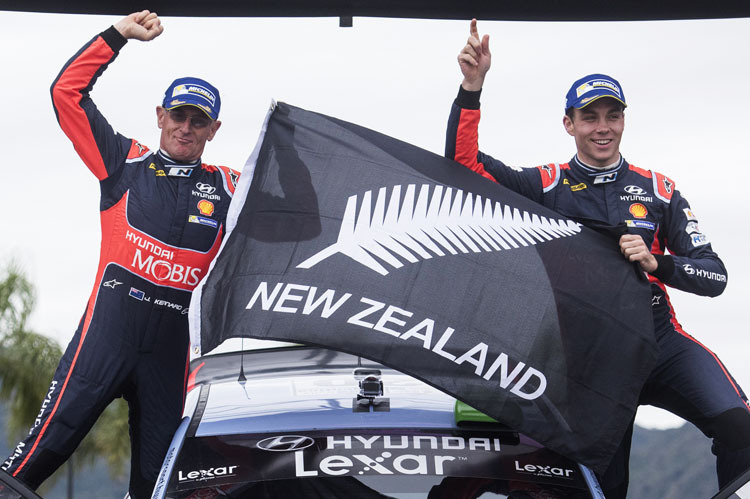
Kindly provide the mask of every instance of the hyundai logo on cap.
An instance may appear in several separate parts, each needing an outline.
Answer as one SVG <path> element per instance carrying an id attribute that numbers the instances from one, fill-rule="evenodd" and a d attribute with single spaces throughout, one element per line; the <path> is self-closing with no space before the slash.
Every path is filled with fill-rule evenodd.
<path id="1" fill-rule="evenodd" d="M 221 103 L 219 92 L 214 86 L 202 79 L 193 77 L 179 78 L 172 82 L 165 92 L 162 107 L 168 110 L 181 106 L 188 105 L 196 107 L 200 109 L 213 120 L 218 119 Z"/>
<path id="2" fill-rule="evenodd" d="M 606 75 L 600 74 L 591 74 L 580 79 L 573 83 L 570 89 L 566 95 L 566 104 L 565 109 L 574 108 L 579 109 L 583 108 L 592 102 L 600 98 L 605 97 L 613 98 L 627 106 L 624 94 L 618 81 Z"/>

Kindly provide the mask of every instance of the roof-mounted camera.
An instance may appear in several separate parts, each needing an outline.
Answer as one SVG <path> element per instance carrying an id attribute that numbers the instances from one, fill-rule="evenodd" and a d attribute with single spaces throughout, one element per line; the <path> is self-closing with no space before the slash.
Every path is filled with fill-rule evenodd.
<path id="1" fill-rule="evenodd" d="M 390 400 L 386 397 L 382 397 L 383 391 L 382 373 L 379 369 L 365 368 L 358 368 L 354 370 L 354 377 L 358 382 L 359 392 L 353 400 L 353 412 L 369 412 L 373 411 L 380 412 L 386 412 L 390 410 Z"/>

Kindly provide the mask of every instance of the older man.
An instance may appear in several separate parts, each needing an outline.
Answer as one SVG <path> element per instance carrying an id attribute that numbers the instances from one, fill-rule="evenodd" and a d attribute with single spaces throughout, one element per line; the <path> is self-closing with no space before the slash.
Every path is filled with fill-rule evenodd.
<path id="1" fill-rule="evenodd" d="M 149 42 L 164 31 L 156 14 L 144 11 L 129 15 L 88 42 L 65 65 L 50 89 L 59 124 L 88 168 L 99 179 L 102 236 L 101 253 L 94 287 L 78 328 L 60 362 L 41 409 L 26 439 L 19 443 L 2 468 L 35 489 L 68 458 L 108 404 L 121 395 L 128 401 L 132 453 L 130 483 L 131 497 L 150 497 L 157 474 L 182 412 L 189 342 L 187 314 L 191 293 L 206 272 L 221 243 L 227 211 L 239 173 L 226 167 L 202 163 L 203 149 L 219 130 L 220 97 L 218 90 L 204 80 L 191 77 L 176 79 L 167 89 L 161 105 L 156 108 L 157 124 L 161 131 L 159 151 L 153 152 L 136 140 L 117 134 L 97 109 L 89 95 L 94 84 L 130 38 Z"/>

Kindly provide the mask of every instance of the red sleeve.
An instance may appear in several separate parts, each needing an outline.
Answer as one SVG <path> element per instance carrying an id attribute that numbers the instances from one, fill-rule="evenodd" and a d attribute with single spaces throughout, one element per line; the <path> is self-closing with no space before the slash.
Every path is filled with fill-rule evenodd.
<path id="1" fill-rule="evenodd" d="M 114 28 L 110 28 L 90 41 L 68 61 L 52 84 L 51 93 L 53 104 L 59 124 L 83 161 L 99 180 L 103 180 L 122 164 L 134 142 L 116 133 L 97 109 L 89 95 L 96 80 L 117 55 L 125 40 Z"/>

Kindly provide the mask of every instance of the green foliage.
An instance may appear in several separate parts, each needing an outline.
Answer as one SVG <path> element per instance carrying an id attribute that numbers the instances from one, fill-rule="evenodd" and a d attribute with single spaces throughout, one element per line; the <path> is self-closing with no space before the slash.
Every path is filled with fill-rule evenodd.
<path id="1" fill-rule="evenodd" d="M 0 282 L 0 337 L 4 337 L 8 333 L 19 329 L 23 329 L 25 322 L 33 307 L 34 301 L 34 295 L 32 287 L 16 264 L 11 263 L 5 271 L 2 279 Z"/>

